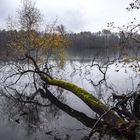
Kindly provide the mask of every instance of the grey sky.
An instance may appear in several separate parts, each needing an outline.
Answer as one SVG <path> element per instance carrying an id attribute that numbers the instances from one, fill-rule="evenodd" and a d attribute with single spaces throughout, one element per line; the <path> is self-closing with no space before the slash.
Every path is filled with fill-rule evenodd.
<path id="1" fill-rule="evenodd" d="M 91 32 L 102 30 L 102 29 L 107 27 L 107 23 L 113 21 L 118 26 L 120 26 L 127 23 L 132 21 L 135 16 L 138 19 L 140 19 L 139 13 L 140 11 L 129 12 L 125 9 L 128 5 L 131 0 L 36 0 L 36 5 L 41 11 L 42 12 L 47 23 L 50 23 L 57 19 L 57 23 L 65 25 L 66 29 L 69 31 L 75 32 L 86 31 L 93 31 Z M 0 0 L 0 28 L 4 28 L 8 15 L 12 16 L 15 15 L 17 9 L 21 0 Z"/>

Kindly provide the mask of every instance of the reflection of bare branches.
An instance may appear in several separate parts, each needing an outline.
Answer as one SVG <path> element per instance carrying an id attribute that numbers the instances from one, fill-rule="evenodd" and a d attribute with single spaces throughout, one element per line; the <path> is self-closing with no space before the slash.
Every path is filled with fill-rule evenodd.
<path id="1" fill-rule="evenodd" d="M 93 80 L 91 79 L 90 78 L 90 83 L 94 86 L 98 86 L 99 85 L 106 80 L 106 77 L 107 67 L 104 67 L 105 70 L 103 72 L 103 70 L 99 64 L 93 64 L 91 67 L 97 66 L 100 72 L 102 73 L 103 77 L 101 80 L 99 80 L 97 84 L 94 84 Z"/>
<path id="2" fill-rule="evenodd" d="M 102 113 L 102 117 L 101 115 L 100 118 L 96 121 L 91 130 L 87 138 L 87 140 L 91 140 L 90 139 L 92 136 L 96 127 L 98 124 L 99 122 L 100 124 L 100 122 L 105 115 L 114 108 L 111 108 L 103 114 Z"/>
<path id="3" fill-rule="evenodd" d="M 130 94 L 126 95 L 122 94 L 124 95 L 117 95 L 113 93 L 112 96 L 113 94 L 113 98 L 115 102 L 117 99 L 117 102 L 115 106 L 114 105 L 114 110 L 123 118 L 128 120 L 129 121 L 135 119 L 133 115 L 132 107 L 131 102 L 132 104 L 132 99 L 135 95 L 137 93 L 132 93 L 129 95 Z"/>
<path id="4" fill-rule="evenodd" d="M 41 89 L 40 90 L 41 97 L 46 98 L 47 98 L 54 104 L 62 110 L 71 116 L 75 118 L 85 125 L 89 127 L 91 127 L 94 123 L 96 120 L 97 119 L 93 119 L 89 117 L 83 113 L 76 110 L 61 102 L 45 87 L 44 86 L 45 91 Z"/>
<path id="5" fill-rule="evenodd" d="M 53 104 L 48 101 L 41 101 L 43 100 L 39 98 L 39 96 L 35 99 L 31 99 L 31 96 L 26 96 L 26 94 L 23 94 L 19 93 L 14 89 L 12 89 L 16 92 L 12 99 L 10 93 L 10 97 L 8 96 L 5 98 L 3 98 L 4 104 L 3 102 L 4 112 L 8 112 L 6 113 L 9 114 L 9 118 L 12 120 L 13 120 L 18 123 L 20 123 L 24 121 L 26 122 L 28 126 L 28 123 L 30 127 L 33 126 L 39 125 L 39 127 L 35 127 L 38 128 L 40 127 L 41 123 L 40 121 L 45 121 L 41 119 L 42 117 L 40 112 L 45 111 L 51 112 L 52 115 L 54 111 L 55 113 L 53 114 L 58 115 L 56 112 L 58 111 L 58 112 L 60 111 L 52 108 Z M 7 94 L 3 93 L 4 97 Z M 47 108 L 50 108 L 48 111 Z M 49 117 L 49 113 L 47 113 L 48 115 Z M 51 119 L 53 119 L 52 116 Z M 1 91 L 4 92 L 6 91 Z M 10 98 L 7 98 L 8 97 Z"/>

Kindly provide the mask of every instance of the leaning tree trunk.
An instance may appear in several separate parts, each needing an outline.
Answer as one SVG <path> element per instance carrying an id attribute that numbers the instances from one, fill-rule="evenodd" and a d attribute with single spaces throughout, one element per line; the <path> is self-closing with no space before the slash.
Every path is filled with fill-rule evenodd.
<path id="1" fill-rule="evenodd" d="M 119 127 L 128 123 L 126 122 L 125 122 L 123 118 L 119 117 L 115 112 L 108 107 L 99 100 L 97 98 L 87 91 L 72 83 L 64 81 L 65 80 L 60 80 L 50 77 L 47 76 L 49 75 L 43 75 L 45 74 L 41 75 L 41 78 L 46 84 L 47 85 L 57 86 L 69 91 L 76 95 L 78 97 L 88 106 L 95 112 L 100 115 L 100 119 L 101 117 L 108 126 L 107 129 L 109 130 L 110 128 L 109 134 L 113 135 L 114 136 L 118 138 L 116 139 L 122 138 L 120 139 L 125 138 L 128 140 L 140 140 L 140 135 L 138 131 L 140 129 L 139 124 L 135 124 L 135 123 L 130 124 L 129 128 L 124 129 L 124 130 Z M 69 114 L 68 111 L 67 113 Z"/>
<path id="2" fill-rule="evenodd" d="M 139 128 L 139 124 L 137 127 L 135 124 L 131 126 L 127 127 L 127 124 L 125 130 L 120 128 L 120 126 L 124 126 L 126 123 L 123 118 L 119 116 L 111 109 L 103 103 L 92 94 L 85 90 L 74 84 L 63 80 L 59 80 L 55 78 L 52 77 L 46 73 L 40 70 L 38 66 L 33 58 L 29 56 L 25 56 L 29 59 L 32 60 L 35 70 L 34 72 L 38 74 L 43 82 L 47 85 L 57 86 L 69 91 L 74 94 L 78 97 L 89 107 L 100 116 L 99 121 L 103 119 L 103 120 L 108 127 L 107 129 L 118 137 L 124 138 L 124 137 L 130 140 L 130 139 L 137 140 L 137 134 L 139 135 L 137 132 L 138 128 L 137 130 L 136 127 Z M 84 118 L 88 116 L 83 115 L 83 113 L 81 117 L 81 113 L 76 111 L 64 104 L 62 104 L 54 97 L 50 95 L 45 96 L 50 99 L 50 101 L 55 103 L 58 107 L 70 115 L 74 117 L 76 116 L 72 114 L 72 111 L 75 111 L 80 117 L 78 120 L 87 124 L 87 123 Z M 130 121 L 129 123 L 131 124 Z M 94 125 L 93 128 L 94 130 Z M 89 117 L 88 119 L 90 119 Z M 46 93 L 47 95 L 47 92 Z"/>
<path id="3" fill-rule="evenodd" d="M 90 93 L 76 85 L 72 83 L 61 80 L 55 79 L 56 78 L 51 78 L 46 75 L 43 74 L 41 77 L 41 79 L 45 82 L 46 82 L 47 85 L 51 85 L 60 87 L 67 90 L 71 92 L 77 96 L 88 106 L 95 112 L 101 116 L 106 123 L 110 123 L 115 126 L 117 126 L 125 122 L 124 121 L 124 120 L 117 115 L 104 104 L 94 96 Z"/>

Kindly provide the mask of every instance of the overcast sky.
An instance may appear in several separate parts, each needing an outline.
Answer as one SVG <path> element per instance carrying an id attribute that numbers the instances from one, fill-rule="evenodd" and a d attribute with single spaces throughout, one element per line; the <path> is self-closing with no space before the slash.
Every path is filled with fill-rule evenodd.
<path id="1" fill-rule="evenodd" d="M 34 0 L 36 1 L 36 5 L 41 11 L 44 16 L 44 17 L 48 23 L 50 23 L 57 19 L 57 23 L 65 25 L 67 31 L 77 32 L 84 31 L 89 31 L 94 32 L 104 29 L 102 28 L 107 28 L 107 23 L 110 22 L 115 22 L 116 26 L 120 26 L 127 23 L 132 21 L 135 16 L 138 19 L 140 19 L 140 11 L 128 12 L 126 8 L 131 0 Z M 12 16 L 16 14 L 16 11 L 20 4 L 21 0 L 0 0 L 0 28 L 6 27 L 5 26 L 6 20 L 8 16 L 8 15 Z"/>

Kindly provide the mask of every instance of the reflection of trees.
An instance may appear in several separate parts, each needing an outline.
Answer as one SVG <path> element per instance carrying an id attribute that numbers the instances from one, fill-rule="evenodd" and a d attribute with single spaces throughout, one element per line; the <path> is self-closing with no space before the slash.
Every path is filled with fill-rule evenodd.
<path id="1" fill-rule="evenodd" d="M 12 97 L 7 95 L 6 94 L 4 90 L 1 90 L 2 99 L 1 100 L 1 110 L 2 114 L 5 114 L 10 121 L 14 121 L 15 123 L 24 125 L 26 128 L 27 132 L 29 135 L 33 133 L 39 129 L 43 127 L 42 126 L 44 123 L 45 122 L 46 124 L 54 120 L 60 116 L 61 116 L 61 113 L 58 107 L 51 103 L 50 103 L 49 99 L 48 101 L 43 101 L 40 97 L 36 97 L 36 99 L 34 100 L 28 99 L 31 97 L 23 95 L 20 93 L 15 92 Z M 63 95 L 58 93 L 57 98 L 62 102 L 64 102 L 65 99 L 64 99 Z M 44 128 L 47 129 L 47 126 Z M 40 101 L 41 103 L 38 102 Z"/>

